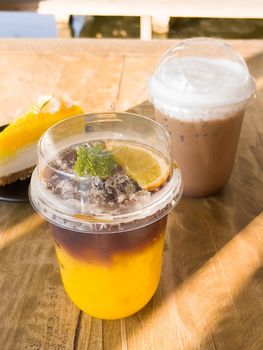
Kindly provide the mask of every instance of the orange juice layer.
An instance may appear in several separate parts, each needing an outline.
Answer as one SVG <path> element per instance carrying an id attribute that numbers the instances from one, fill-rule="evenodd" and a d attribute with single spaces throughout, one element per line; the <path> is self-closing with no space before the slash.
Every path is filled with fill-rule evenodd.
<path id="1" fill-rule="evenodd" d="M 99 261 L 90 263 L 82 259 L 78 259 L 70 255 L 62 248 L 56 247 L 56 252 L 65 289 L 72 300 L 81 310 L 93 316 L 104 319 L 116 319 L 126 317 L 140 310 L 152 297 L 159 283 L 162 261 L 162 256 L 164 240 L 164 232 L 156 240 L 142 249 L 123 253 L 120 252 L 113 255 L 109 264 L 100 263 Z"/>
<path id="2" fill-rule="evenodd" d="M 35 143 L 40 137 L 49 127 L 58 122 L 68 117 L 79 114 L 83 113 L 83 111 L 80 107 L 76 105 L 68 106 L 62 101 L 59 109 L 56 113 L 52 113 L 44 110 L 37 113 L 32 109 L 21 116 L 13 123 L 8 126 L 5 130 L 0 133 L 0 159 L 15 154 L 18 149 L 25 146 Z"/>

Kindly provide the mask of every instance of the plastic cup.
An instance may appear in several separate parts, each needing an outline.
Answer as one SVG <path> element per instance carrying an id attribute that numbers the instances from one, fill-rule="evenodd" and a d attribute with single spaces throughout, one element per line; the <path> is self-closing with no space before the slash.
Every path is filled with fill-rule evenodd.
<path id="1" fill-rule="evenodd" d="M 42 136 L 38 146 L 38 164 L 32 176 L 30 187 L 30 199 L 33 206 L 50 224 L 54 239 L 56 253 L 63 283 L 68 296 L 81 310 L 95 317 L 106 319 L 116 319 L 126 317 L 140 310 L 152 297 L 159 283 L 161 268 L 163 247 L 168 213 L 176 206 L 181 196 L 182 190 L 181 176 L 178 167 L 174 169 L 170 149 L 170 137 L 165 128 L 150 119 L 130 113 L 106 113 L 79 116 L 64 120 L 51 128 Z M 156 191 L 146 194 L 140 190 L 134 194 L 133 202 L 120 209 L 112 210 L 112 203 L 106 203 L 104 207 L 97 207 L 90 198 L 92 190 L 87 190 L 90 178 L 78 176 L 70 171 L 58 169 L 55 165 L 60 153 L 77 143 L 100 141 L 98 140 L 111 140 L 135 143 L 146 149 L 151 149 L 169 164 L 169 176 L 166 182 Z M 143 199 L 139 196 L 143 194 Z"/>
<path id="2" fill-rule="evenodd" d="M 219 40 L 203 38 L 185 40 L 179 43 L 165 53 L 158 64 L 156 69 L 148 81 L 148 91 L 155 110 L 155 119 L 168 129 L 172 139 L 172 152 L 181 170 L 184 184 L 184 194 L 188 196 L 199 197 L 211 195 L 217 192 L 227 183 L 232 172 L 237 147 L 245 109 L 253 100 L 255 93 L 255 84 L 241 55 L 232 48 Z"/>

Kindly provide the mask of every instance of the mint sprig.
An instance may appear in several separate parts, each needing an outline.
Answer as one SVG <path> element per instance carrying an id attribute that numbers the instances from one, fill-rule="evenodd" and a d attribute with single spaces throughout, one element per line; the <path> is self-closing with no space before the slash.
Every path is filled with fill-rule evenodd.
<path id="1" fill-rule="evenodd" d="M 97 176 L 101 179 L 105 179 L 111 176 L 116 165 L 116 162 L 111 152 L 105 148 L 100 144 L 96 144 L 89 147 L 83 146 L 78 147 L 77 152 L 77 158 L 76 162 L 74 166 L 74 170 L 78 176 L 86 176 L 88 175 L 93 176 Z"/>

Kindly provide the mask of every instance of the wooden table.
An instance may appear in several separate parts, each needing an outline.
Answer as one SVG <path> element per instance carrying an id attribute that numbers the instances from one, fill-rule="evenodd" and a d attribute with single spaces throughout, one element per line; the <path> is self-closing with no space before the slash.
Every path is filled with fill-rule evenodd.
<path id="1" fill-rule="evenodd" d="M 183 199 L 178 207 L 170 214 L 161 280 L 157 293 L 144 309 L 133 316 L 120 321 L 103 321 L 89 317 L 77 309 L 67 297 L 62 286 L 50 235 L 47 224 L 33 211 L 29 204 L 16 204 L 0 203 L 0 348 L 4 350 L 44 349 L 135 350 L 211 350 L 263 350 L 263 214 L 259 215 L 263 208 L 263 41 L 251 41 L 230 42 L 245 58 L 253 75 L 257 79 L 258 97 L 255 103 L 248 108 L 242 131 L 235 167 L 230 181 L 223 191 L 208 199 Z M 87 112 L 131 109 L 152 116 L 152 107 L 146 102 L 146 81 L 161 53 L 172 45 L 173 41 L 155 41 L 147 43 L 128 41 L 62 40 L 0 40 L 0 124 L 14 120 L 17 109 L 25 109 L 34 98 L 43 93 L 62 93 L 80 101 Z"/>

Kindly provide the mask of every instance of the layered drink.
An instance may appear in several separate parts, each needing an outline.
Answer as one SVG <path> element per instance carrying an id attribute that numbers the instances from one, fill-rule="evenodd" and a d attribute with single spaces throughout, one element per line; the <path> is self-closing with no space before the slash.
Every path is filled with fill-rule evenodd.
<path id="1" fill-rule="evenodd" d="M 155 119 L 169 130 L 172 140 L 172 152 L 181 170 L 184 183 L 184 194 L 189 196 L 198 197 L 208 196 L 217 192 L 227 183 L 232 171 L 245 109 L 254 97 L 255 89 L 255 84 L 242 57 L 229 46 L 220 41 L 213 39 L 200 38 L 186 40 L 178 44 L 163 56 L 154 73 L 149 80 L 149 94 L 155 108 Z"/>
<path id="2" fill-rule="evenodd" d="M 178 203 L 182 191 L 180 172 L 171 162 L 169 135 L 163 127 L 147 118 L 127 113 L 111 114 L 79 116 L 58 124 L 45 133 L 39 144 L 39 158 L 38 165 L 32 177 L 30 192 L 31 201 L 36 210 L 49 221 L 54 239 L 56 253 L 65 290 L 74 303 L 85 312 L 96 317 L 106 319 L 115 319 L 125 317 L 134 313 L 143 307 L 152 297 L 157 287 L 160 278 L 163 247 L 168 212 Z"/>

